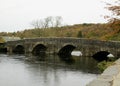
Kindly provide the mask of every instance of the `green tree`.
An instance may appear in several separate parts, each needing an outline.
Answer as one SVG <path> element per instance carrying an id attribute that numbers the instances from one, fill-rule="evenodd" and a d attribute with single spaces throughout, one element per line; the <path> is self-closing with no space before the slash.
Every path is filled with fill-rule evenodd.
<path id="1" fill-rule="evenodd" d="M 82 38 L 82 31 L 79 31 L 77 35 L 78 38 Z"/>

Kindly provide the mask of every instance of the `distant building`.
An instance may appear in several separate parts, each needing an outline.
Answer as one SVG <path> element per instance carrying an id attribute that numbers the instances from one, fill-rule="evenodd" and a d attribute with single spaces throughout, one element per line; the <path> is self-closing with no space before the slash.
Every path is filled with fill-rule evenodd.
<path id="1" fill-rule="evenodd" d="M 0 36 L 0 43 L 4 43 L 8 41 L 11 41 L 20 40 L 20 37 L 14 37 L 4 36 Z"/>

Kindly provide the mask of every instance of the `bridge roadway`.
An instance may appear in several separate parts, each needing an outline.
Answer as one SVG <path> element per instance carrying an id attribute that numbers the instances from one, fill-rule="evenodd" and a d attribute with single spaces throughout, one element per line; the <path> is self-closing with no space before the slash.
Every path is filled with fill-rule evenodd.
<path id="1" fill-rule="evenodd" d="M 96 40 L 81 38 L 69 38 L 71 37 L 67 38 L 68 37 L 62 38 L 48 38 L 42 37 L 44 38 L 33 38 L 20 40 L 14 41 L 10 41 L 6 43 L 6 47 L 8 52 L 12 53 L 13 52 L 21 52 L 27 54 L 31 53 L 36 54 L 40 53 L 38 52 L 52 53 L 65 54 L 69 54 L 74 50 L 81 51 L 84 57 L 85 56 L 92 56 L 97 53 L 100 52 L 108 52 L 112 54 L 116 57 L 120 57 L 120 42 L 118 41 L 104 41 Z"/>

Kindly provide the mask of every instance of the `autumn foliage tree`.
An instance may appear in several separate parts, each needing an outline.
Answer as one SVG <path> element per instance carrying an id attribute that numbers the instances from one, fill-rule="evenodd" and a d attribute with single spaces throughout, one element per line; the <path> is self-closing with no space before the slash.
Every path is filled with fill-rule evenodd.
<path id="1" fill-rule="evenodd" d="M 106 3 L 107 5 L 106 9 L 107 8 L 111 13 L 111 15 L 107 16 L 104 17 L 107 18 L 109 22 L 108 22 L 110 26 L 114 29 L 115 33 L 119 33 L 120 31 L 120 0 L 116 0 L 118 1 L 114 1 L 113 3 Z"/>

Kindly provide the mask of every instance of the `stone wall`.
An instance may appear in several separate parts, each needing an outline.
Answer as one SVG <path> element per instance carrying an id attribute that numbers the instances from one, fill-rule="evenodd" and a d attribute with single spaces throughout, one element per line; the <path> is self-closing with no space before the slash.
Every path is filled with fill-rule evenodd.
<path id="1" fill-rule="evenodd" d="M 114 64 L 110 66 L 106 69 L 105 70 L 101 75 L 97 77 L 98 78 L 94 80 L 87 85 L 88 86 L 120 86 L 120 59 L 119 59 L 113 63 Z"/>

